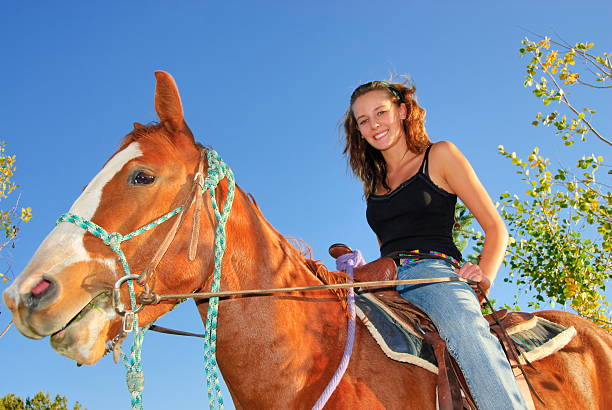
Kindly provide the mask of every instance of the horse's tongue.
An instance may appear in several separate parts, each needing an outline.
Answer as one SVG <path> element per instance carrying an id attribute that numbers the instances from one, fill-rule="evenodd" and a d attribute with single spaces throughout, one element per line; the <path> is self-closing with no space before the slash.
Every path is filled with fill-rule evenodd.
<path id="1" fill-rule="evenodd" d="M 31 291 L 32 294 L 36 296 L 37 295 L 41 294 L 43 292 L 49 287 L 50 283 L 48 280 L 43 279 L 43 280 L 36 285 Z"/>

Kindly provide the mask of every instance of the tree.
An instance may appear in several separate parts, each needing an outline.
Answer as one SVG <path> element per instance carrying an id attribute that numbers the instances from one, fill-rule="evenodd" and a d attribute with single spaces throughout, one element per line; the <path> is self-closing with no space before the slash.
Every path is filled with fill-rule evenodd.
<path id="1" fill-rule="evenodd" d="M 498 152 L 517 166 L 517 172 L 528 187 L 523 196 L 506 192 L 500 195 L 500 213 L 507 223 L 511 236 L 505 263 L 511 269 L 504 281 L 515 283 L 524 290 L 534 292 L 536 302 L 529 302 L 532 307 L 539 308 L 539 302 L 549 301 L 571 307 L 579 314 L 592 320 L 608 330 L 612 330 L 611 316 L 608 302 L 602 293 L 612 277 L 612 197 L 609 186 L 598 180 L 598 173 L 604 164 L 602 155 L 583 156 L 576 161 L 575 169 L 560 168 L 552 170 L 550 160 L 540 155 L 539 148 L 535 147 L 525 160 L 501 146 Z M 556 103 L 563 112 L 554 110 L 546 114 L 538 113 L 532 123 L 534 126 L 545 125 L 553 128 L 566 146 L 572 145 L 577 141 L 585 142 L 590 133 L 608 148 L 612 143 L 593 126 L 593 116 L 597 111 L 587 107 L 580 109 L 570 100 L 567 88 L 578 86 L 601 90 L 611 89 L 612 69 L 609 52 L 600 56 L 589 53 L 594 43 L 578 43 L 572 46 L 545 38 L 537 42 L 525 38 L 519 51 L 521 56 L 530 56 L 524 86 L 533 88 L 532 92 L 546 106 Z M 582 61 L 585 73 L 574 70 L 576 59 Z M 471 238 L 481 245 L 479 232 L 468 232 Z"/>
<path id="2" fill-rule="evenodd" d="M 12 206 L 0 208 L 0 239 L 0 259 L 4 258 L 6 253 L 3 249 L 7 246 L 15 247 L 15 240 L 17 236 L 21 222 L 28 222 L 32 216 L 32 212 L 30 207 L 22 208 L 18 212 L 18 199 Z M 6 200 L 18 186 L 12 179 L 16 168 L 15 164 L 16 156 L 6 154 L 6 142 L 0 142 L 0 201 Z M 10 264 L 6 263 L 0 269 L 0 283 L 6 283 L 9 278 L 6 272 L 9 270 Z M 1 338 L 11 326 L 12 322 L 10 322 L 0 333 Z"/>
<path id="3" fill-rule="evenodd" d="M 52 402 L 49 393 L 38 392 L 34 397 L 30 398 L 28 397 L 25 401 L 21 398 L 13 394 L 8 394 L 0 399 L 0 410 L 69 410 L 67 398 L 58 394 Z M 72 410 L 81 410 L 85 408 L 77 401 L 72 408 Z"/>
<path id="4" fill-rule="evenodd" d="M 18 199 L 13 205 L 6 208 L 0 209 L 0 229 L 3 234 L 0 234 L 0 255 L 6 246 L 15 246 L 15 242 L 19 229 L 20 222 L 28 222 L 32 216 L 32 211 L 30 207 L 22 208 L 18 211 Z M 8 200 L 8 198 L 18 186 L 12 179 L 16 168 L 15 164 L 16 160 L 16 156 L 6 154 L 6 142 L 0 142 L 0 201 Z M 0 278 L 3 282 L 7 282 L 8 278 L 4 272 L 0 272 Z"/>

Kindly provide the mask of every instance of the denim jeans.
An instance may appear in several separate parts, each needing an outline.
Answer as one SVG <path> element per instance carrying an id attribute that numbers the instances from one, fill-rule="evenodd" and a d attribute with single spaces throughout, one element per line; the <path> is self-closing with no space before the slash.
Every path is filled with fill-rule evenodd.
<path id="1" fill-rule="evenodd" d="M 412 285 L 401 285 L 396 288 L 401 296 L 421 309 L 429 316 L 436 326 L 449 351 L 459 364 L 479 410 L 497 409 L 502 410 L 527 408 L 498 339 L 490 333 L 487 321 L 483 318 L 477 298 L 471 287 L 463 282 L 441 282 L 432 284 Z M 425 259 L 407 263 L 398 269 L 398 280 L 412 279 L 457 276 L 450 265 L 446 261 L 435 259 Z"/>

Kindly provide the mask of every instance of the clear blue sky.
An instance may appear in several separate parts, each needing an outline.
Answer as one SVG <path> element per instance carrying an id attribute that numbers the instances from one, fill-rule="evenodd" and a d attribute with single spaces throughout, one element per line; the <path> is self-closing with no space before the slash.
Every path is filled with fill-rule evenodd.
<path id="1" fill-rule="evenodd" d="M 337 129 L 352 88 L 366 81 L 388 78 L 392 74 L 410 74 L 415 81 L 420 102 L 428 110 L 427 125 L 432 140 L 450 139 L 466 154 L 494 199 L 505 190 L 524 190 L 509 164 L 496 153 L 498 144 L 524 155 L 536 144 L 546 156 L 570 163 L 577 153 L 606 152 L 596 141 L 568 150 L 547 130 L 530 126 L 531 118 L 542 107 L 522 85 L 526 61 L 518 57 L 519 42 L 530 31 L 558 35 L 569 42 L 596 41 L 599 52 L 612 50 L 612 3 L 605 1 L 436 2 L 339 0 L 335 1 L 180 2 L 130 1 L 1 2 L 0 11 L 0 137 L 18 157 L 16 180 L 21 186 L 21 204 L 33 207 L 35 217 L 23 229 L 16 249 L 1 262 L 10 262 L 16 274 L 23 268 L 41 240 L 114 150 L 133 122 L 156 121 L 153 105 L 154 69 L 170 71 L 179 84 L 188 123 L 200 141 L 216 149 L 233 168 L 239 185 L 253 193 L 266 217 L 282 234 L 303 239 L 328 266 L 334 266 L 325 251 L 330 243 L 342 241 L 362 250 L 368 260 L 377 257 L 376 241 L 365 221 L 361 188 L 347 170 Z M 29 341 L 13 329 L 0 342 L 3 371 L 0 394 L 32 395 L 39 390 L 61 393 L 91 409 L 129 408 L 129 398 L 124 382 L 124 369 L 106 358 L 94 366 L 79 368 L 53 351 L 47 341 Z M 144 400 L 146 409 L 206 408 L 201 340 L 151 334 L 145 339 L 143 357 L 146 378 Z M 186 303 L 159 322 L 163 325 L 197 331 L 203 328 L 193 305 Z M 610 94 L 588 94 L 589 103 L 600 111 L 595 122 L 608 137 L 612 132 Z M 492 295 L 503 302 L 510 302 L 516 290 L 497 284 Z M 7 308 L 1 306 L 0 328 L 9 322 Z"/>

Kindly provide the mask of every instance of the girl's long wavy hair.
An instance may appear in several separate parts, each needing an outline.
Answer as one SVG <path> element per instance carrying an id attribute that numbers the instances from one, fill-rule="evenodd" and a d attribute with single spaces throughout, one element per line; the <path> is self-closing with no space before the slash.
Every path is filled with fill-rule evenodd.
<path id="1" fill-rule="evenodd" d="M 385 81 L 373 81 L 356 87 L 351 96 L 349 107 L 344 117 L 345 146 L 343 152 L 347 157 L 350 166 L 353 172 L 362 182 L 366 198 L 375 193 L 377 188 L 381 186 L 390 191 L 386 176 L 387 167 L 381 152 L 370 145 L 361 135 L 352 108 L 354 103 L 358 97 L 375 90 L 383 90 L 387 92 L 392 102 L 398 105 L 405 102 L 407 109 L 407 118 L 402 120 L 406 138 L 406 142 L 409 150 L 418 154 L 422 153 L 431 143 L 425 128 L 425 119 L 426 111 L 417 103 L 415 93 L 416 89 L 415 85 L 408 85 L 404 83 L 392 83 Z"/>

